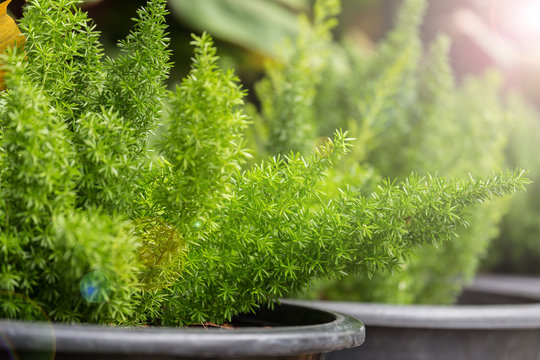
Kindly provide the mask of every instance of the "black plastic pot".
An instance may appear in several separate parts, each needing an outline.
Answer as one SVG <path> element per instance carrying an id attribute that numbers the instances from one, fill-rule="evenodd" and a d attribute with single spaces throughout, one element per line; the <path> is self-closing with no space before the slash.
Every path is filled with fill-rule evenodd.
<path id="1" fill-rule="evenodd" d="M 326 311 L 307 307 L 284 304 L 275 307 L 274 311 L 264 310 L 254 315 L 237 317 L 233 323 L 236 329 L 204 328 L 134 328 L 108 327 L 93 325 L 74 325 L 10 321 L 0 320 L 0 359 L 14 359 L 130 359 L 134 360 L 216 358 L 241 359 L 320 359 L 326 352 L 359 346 L 364 342 L 365 330 L 361 322 L 353 318 L 330 311 Z"/>
<path id="2" fill-rule="evenodd" d="M 367 329 L 367 340 L 361 348 L 334 352 L 327 355 L 327 360 L 361 359 L 378 360 L 515 360 L 540 359 L 540 279 L 491 275 L 479 277 L 463 294 L 457 306 L 408 306 L 343 302 L 301 302 L 324 309 L 340 312 L 363 320 Z"/>

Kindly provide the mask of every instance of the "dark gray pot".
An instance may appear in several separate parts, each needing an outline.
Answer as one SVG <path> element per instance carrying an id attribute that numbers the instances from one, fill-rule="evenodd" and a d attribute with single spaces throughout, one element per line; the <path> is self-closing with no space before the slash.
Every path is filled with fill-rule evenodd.
<path id="1" fill-rule="evenodd" d="M 344 302 L 301 302 L 324 309 L 340 312 L 363 320 L 367 329 L 367 340 L 361 348 L 334 352 L 327 355 L 327 360 L 361 359 L 378 360 L 515 360 L 540 359 L 540 279 L 491 275 L 479 277 L 462 295 L 460 305 L 452 306 L 418 306 L 371 304 Z"/>
<path id="2" fill-rule="evenodd" d="M 93 325 L 75 325 L 36 323 L 0 320 L 0 359 L 28 359 L 130 359 L 134 360 L 216 358 L 239 359 L 320 359 L 326 352 L 359 346 L 364 342 L 365 330 L 361 322 L 351 317 L 333 312 L 284 303 L 271 311 L 267 310 L 261 311 L 254 315 L 237 317 L 235 324 L 239 327 L 233 330 L 210 328 L 136 328 L 108 327 Z"/>

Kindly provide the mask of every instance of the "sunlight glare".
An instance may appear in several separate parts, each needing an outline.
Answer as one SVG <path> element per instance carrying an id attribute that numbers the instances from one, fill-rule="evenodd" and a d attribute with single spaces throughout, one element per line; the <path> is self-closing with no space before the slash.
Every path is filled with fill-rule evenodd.
<path id="1" fill-rule="evenodd" d="M 509 15 L 511 23 L 515 28 L 516 32 L 525 36 L 540 35 L 540 0 L 529 0 L 525 1 L 516 1 L 512 11 Z"/>
<path id="2" fill-rule="evenodd" d="M 540 0 L 492 0 L 492 6 L 491 13 L 493 29 L 501 41 L 504 46 L 519 58 L 528 61 L 540 61 Z"/>

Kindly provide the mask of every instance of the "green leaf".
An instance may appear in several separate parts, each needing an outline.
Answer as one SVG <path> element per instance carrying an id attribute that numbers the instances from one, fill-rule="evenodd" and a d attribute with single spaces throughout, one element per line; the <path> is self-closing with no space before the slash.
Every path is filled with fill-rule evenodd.
<path id="1" fill-rule="evenodd" d="M 273 55 L 277 44 L 281 43 L 286 38 L 294 38 L 297 33 L 297 15 L 285 6 L 274 1 L 262 0 L 206 0 L 202 1 L 184 0 L 170 0 L 169 4 L 173 14 L 190 25 L 201 31 L 207 31 L 214 36 L 269 55 Z M 298 1 L 287 1 L 287 3 L 298 3 Z"/>

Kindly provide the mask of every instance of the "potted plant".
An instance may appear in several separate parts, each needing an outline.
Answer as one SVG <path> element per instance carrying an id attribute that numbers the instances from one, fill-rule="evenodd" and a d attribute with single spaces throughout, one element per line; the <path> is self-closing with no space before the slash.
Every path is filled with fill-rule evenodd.
<path id="1" fill-rule="evenodd" d="M 167 91 L 163 83 L 169 69 L 164 0 L 151 0 L 138 13 L 134 30 L 120 44 L 120 55 L 114 58 L 104 55 L 97 32 L 74 0 L 31 0 L 19 25 L 26 39 L 24 49 L 11 48 L 3 58 L 7 90 L 1 94 L 0 107 L 0 293 L 0 330 L 10 350 L 30 357 L 43 353 L 51 341 L 57 358 L 135 357 L 250 356 L 287 356 L 328 351 L 358 345 L 363 341 L 363 325 L 340 316 L 309 310 L 296 336 L 282 335 L 280 328 L 255 330 L 265 352 L 242 351 L 238 346 L 251 336 L 241 329 L 228 336 L 223 330 L 171 329 L 167 326 L 224 324 L 243 314 L 275 308 L 287 319 L 298 310 L 275 305 L 278 299 L 320 277 L 337 276 L 346 272 L 373 272 L 396 266 L 403 256 L 419 245 L 449 239 L 463 222 L 467 206 L 522 188 L 526 181 L 519 172 L 465 180 L 412 176 L 399 183 L 388 182 L 366 197 L 345 188 L 336 196 L 324 194 L 325 174 L 349 150 L 349 139 L 341 130 L 306 157 L 295 154 L 267 159 L 248 169 L 242 169 L 248 156 L 242 136 L 248 122 L 242 108 L 244 93 L 232 71 L 224 71 L 218 68 L 216 50 L 209 35 L 194 36 L 195 53 L 191 72 L 174 91 Z M 204 346 L 214 340 L 224 345 L 213 352 Z M 337 329 L 312 327 L 329 319 Z M 276 338 L 292 346 L 276 345 Z M 317 340 L 306 342 L 306 332 Z"/>

